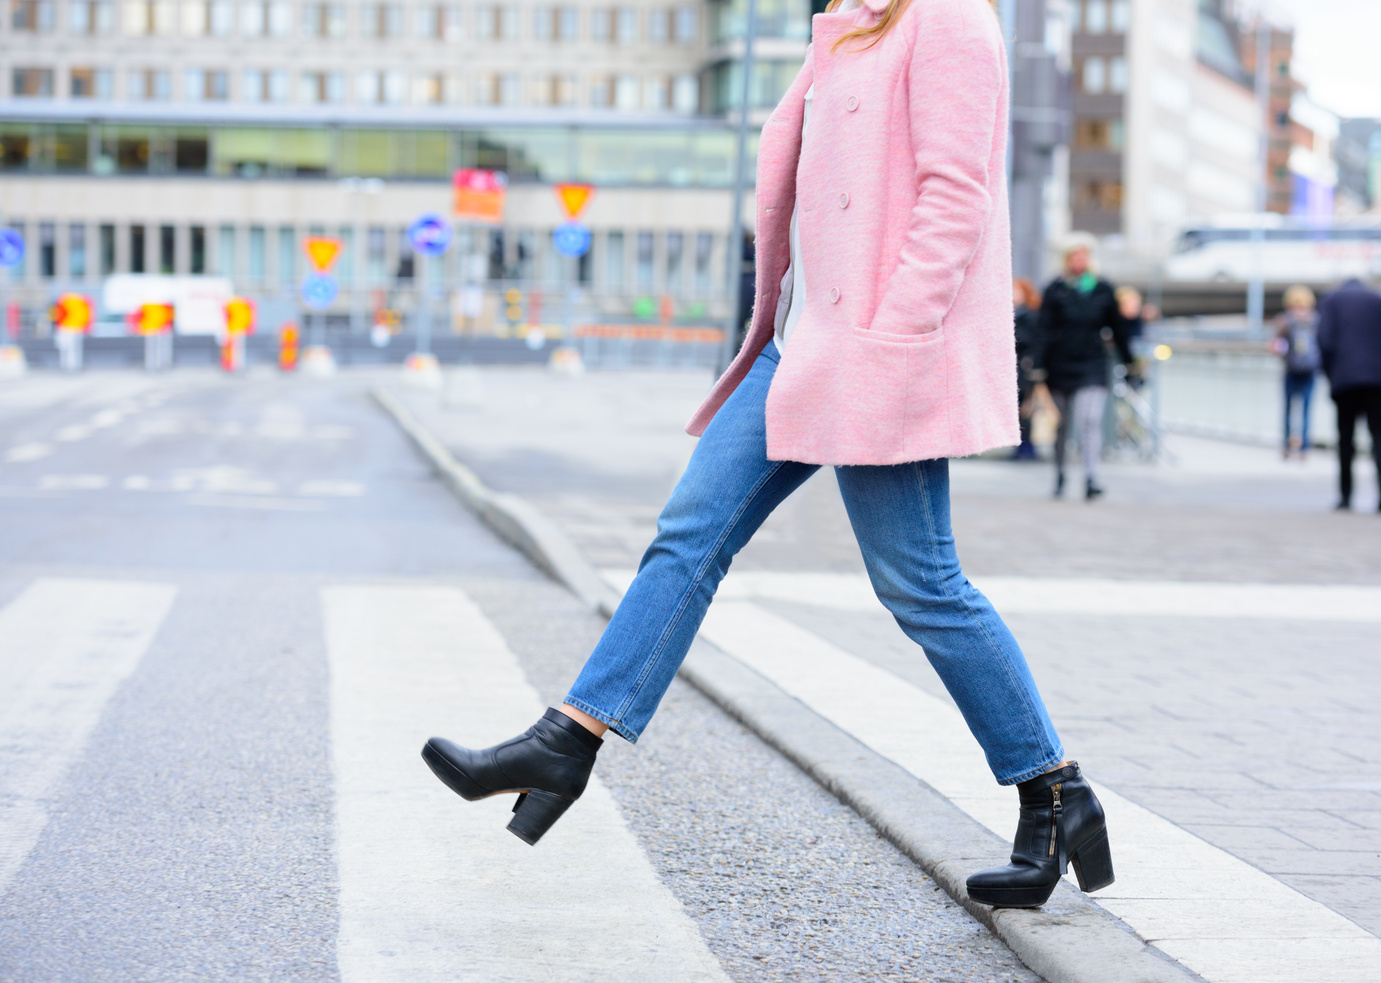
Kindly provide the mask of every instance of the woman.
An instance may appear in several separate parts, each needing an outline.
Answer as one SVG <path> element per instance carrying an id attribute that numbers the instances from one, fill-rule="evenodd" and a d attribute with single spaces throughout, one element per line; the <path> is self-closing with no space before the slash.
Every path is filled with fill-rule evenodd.
<path id="1" fill-rule="evenodd" d="M 1002 785 L 1018 785 L 1021 811 L 1012 864 L 971 877 L 969 896 L 996 906 L 1037 906 L 1046 900 L 1070 860 L 1088 891 L 1113 881 L 1102 808 L 1059 742 L 1016 641 L 990 605 L 961 573 L 950 528 L 947 458 L 1018 442 L 1005 163 L 1007 73 L 998 22 L 986 0 L 872 0 L 848 10 L 837 1 L 814 21 L 814 43 L 798 76 L 762 130 L 756 194 L 757 289 L 754 316 L 744 347 L 687 428 L 702 439 L 662 514 L 641 568 L 564 702 L 514 740 L 477 752 L 434 737 L 422 754 L 441 780 L 467 800 L 504 792 L 520 793 L 510 831 L 534 843 L 582 793 L 606 729 L 635 742 L 680 666 L 730 561 L 776 506 L 821 466 L 832 464 L 875 591 L 939 671 Z"/>
<path id="2" fill-rule="evenodd" d="M 1285 310 L 1277 319 L 1276 349 L 1284 361 L 1284 436 L 1283 455 L 1287 460 L 1295 452 L 1303 461 L 1310 446 L 1310 406 L 1315 377 L 1322 363 L 1317 338 L 1316 298 L 1312 290 L 1302 284 L 1287 288 L 1284 297 Z M 1293 408 L 1297 401 L 1300 408 L 1300 425 L 1297 433 L 1292 435 Z"/>
<path id="3" fill-rule="evenodd" d="M 1046 385 L 1061 416 L 1055 444 L 1056 481 L 1053 495 L 1062 496 L 1065 486 L 1065 453 L 1070 429 L 1076 431 L 1085 470 L 1085 499 L 1092 501 L 1104 493 L 1099 481 L 1102 445 L 1102 418 L 1108 394 L 1109 370 L 1107 340 L 1113 340 L 1119 361 L 1132 366 L 1126 323 L 1111 284 L 1097 276 L 1092 268 L 1092 238 L 1072 235 L 1065 248 L 1063 274 L 1048 286 L 1043 297 L 1033 360 L 1035 367 L 1034 377 Z"/>

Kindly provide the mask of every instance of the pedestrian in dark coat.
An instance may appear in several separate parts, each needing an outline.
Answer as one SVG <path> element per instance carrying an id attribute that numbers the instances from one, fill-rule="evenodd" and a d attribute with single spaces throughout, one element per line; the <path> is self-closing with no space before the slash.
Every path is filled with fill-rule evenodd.
<path id="1" fill-rule="evenodd" d="M 1020 443 L 1013 454 L 1015 460 L 1035 460 L 1038 455 L 1031 439 L 1031 422 L 1034 407 L 1032 397 L 1035 383 L 1031 375 L 1034 367 L 1033 350 L 1036 344 L 1041 296 L 1030 279 L 1018 278 L 1014 280 L 1013 293 L 1015 316 L 1015 341 L 1018 366 L 1018 391 L 1020 422 Z"/>
<path id="2" fill-rule="evenodd" d="M 1091 245 L 1081 237 L 1072 241 L 1066 252 L 1064 273 L 1047 287 L 1041 304 L 1036 343 L 1032 351 L 1033 375 L 1047 386 L 1061 417 L 1055 445 L 1056 483 L 1055 496 L 1063 495 L 1065 480 L 1064 464 L 1067 437 L 1072 427 L 1078 436 L 1086 475 L 1086 498 L 1092 500 L 1103 493 L 1097 477 L 1101 455 L 1102 418 L 1109 385 L 1109 340 L 1122 364 L 1132 365 L 1126 319 L 1121 314 L 1113 286 L 1091 271 Z"/>
<path id="3" fill-rule="evenodd" d="M 1353 485 L 1352 471 L 1355 431 L 1360 416 L 1366 418 L 1378 474 L 1378 485 L 1381 485 L 1381 295 L 1353 278 L 1326 298 L 1321 309 L 1318 330 L 1318 343 L 1324 371 L 1329 380 L 1333 399 L 1336 405 L 1339 440 L 1340 494 L 1338 509 L 1350 509 Z"/>

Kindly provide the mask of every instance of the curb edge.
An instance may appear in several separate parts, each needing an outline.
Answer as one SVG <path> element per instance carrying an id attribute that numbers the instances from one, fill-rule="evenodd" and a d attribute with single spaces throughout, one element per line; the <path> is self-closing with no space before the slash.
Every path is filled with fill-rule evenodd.
<path id="1" fill-rule="evenodd" d="M 1009 946 L 1025 965 L 1050 983 L 1201 983 L 1201 978 L 1139 938 L 1129 927 L 1067 884 L 1061 884 L 1050 903 L 1038 910 L 994 909 L 967 898 L 966 875 L 977 864 L 991 863 L 1005 846 L 998 838 L 925 783 L 824 718 L 736 659 L 697 639 L 679 673 L 716 704 L 771 745 L 857 813 L 927 873 L 953 899 Z M 371 396 L 416 446 L 457 498 L 494 531 L 603 617 L 611 617 L 621 599 L 550 519 L 520 496 L 492 491 L 385 389 L 374 388 Z"/>

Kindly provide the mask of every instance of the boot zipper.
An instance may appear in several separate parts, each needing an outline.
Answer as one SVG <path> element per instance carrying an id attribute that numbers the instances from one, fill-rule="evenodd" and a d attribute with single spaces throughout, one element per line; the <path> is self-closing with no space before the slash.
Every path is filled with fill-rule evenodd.
<path id="1" fill-rule="evenodd" d="M 1053 801 L 1052 828 L 1048 856 L 1055 856 L 1057 841 L 1058 826 L 1062 810 L 1061 791 L 1061 784 L 1052 785 Z"/>

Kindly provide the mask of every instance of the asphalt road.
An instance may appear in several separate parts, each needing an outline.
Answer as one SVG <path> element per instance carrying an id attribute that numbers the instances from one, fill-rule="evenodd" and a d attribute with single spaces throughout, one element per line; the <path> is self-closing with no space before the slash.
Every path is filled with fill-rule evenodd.
<path id="1" fill-rule="evenodd" d="M 374 869 L 370 883 L 340 860 L 361 853 L 337 785 L 352 766 L 331 736 L 357 725 L 332 704 L 344 659 L 324 622 L 322 590 L 359 589 L 358 597 L 422 597 L 441 587 L 474 604 L 467 635 L 493 629 L 542 699 L 554 703 L 601 629 L 599 621 L 461 510 L 367 397 L 367 374 L 316 381 L 259 373 L 238 379 L 183 369 L 164 377 L 112 372 L 69 378 L 40 374 L 0 387 L 0 819 L 0 982 L 374 979 L 341 944 L 342 923 L 376 934 L 369 958 L 412 962 L 409 979 L 597 979 L 600 971 L 541 964 L 566 941 L 615 954 L 651 944 L 685 957 L 669 964 L 719 966 L 731 980 L 1035 980 L 1014 957 L 861 820 L 688 687 L 676 684 L 656 725 L 636 749 L 611 740 L 596 771 L 616 804 L 608 823 L 630 831 L 637 850 L 602 852 L 599 828 L 551 845 L 563 864 L 627 864 L 666 931 L 649 941 L 582 889 L 578 866 L 552 871 L 500 827 L 461 827 L 461 805 L 437 789 L 423 806 L 384 787 L 371 804 L 397 834 L 489 865 L 462 886 L 467 904 L 509 917 L 507 935 L 465 937 L 464 911 L 450 931 L 386 936 L 394 924 L 357 900 L 373 882 L 445 909 L 445 877 Z M 524 939 L 536 912 L 516 908 L 514 877 L 554 880 L 540 911 L 553 938 Z M 387 680 L 400 709 L 425 704 L 437 681 L 404 670 Z M 356 613 L 386 650 L 392 628 Z M 424 766 L 409 753 L 395 767 L 410 783 Z M 657 978 L 708 978 L 686 968 Z M 473 972 L 477 956 L 505 969 Z M 573 857 L 573 842 L 596 845 Z"/>

